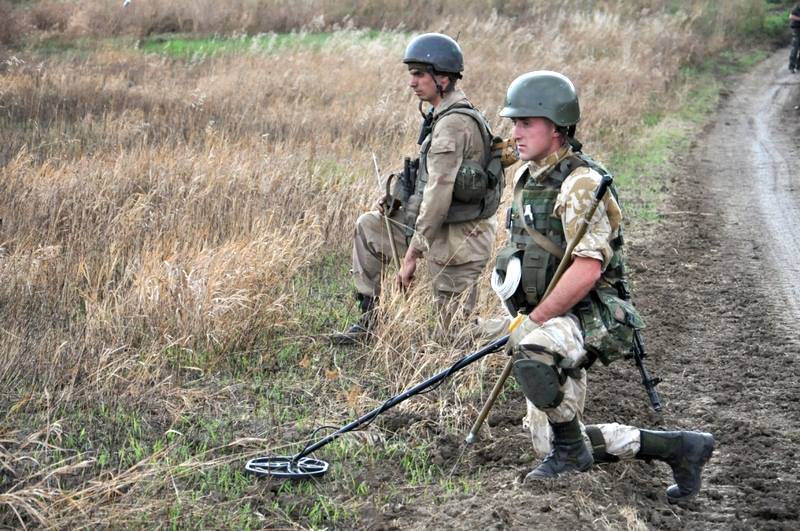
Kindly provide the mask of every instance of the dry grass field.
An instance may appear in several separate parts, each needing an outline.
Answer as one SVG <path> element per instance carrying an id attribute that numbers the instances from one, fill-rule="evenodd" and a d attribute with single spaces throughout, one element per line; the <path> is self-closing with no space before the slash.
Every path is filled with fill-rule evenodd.
<path id="1" fill-rule="evenodd" d="M 425 8 L 394 0 L 368 0 L 355 7 L 337 0 L 207 2 L 136 0 L 123 12 L 118 1 L 1 3 L 4 20 L 0 80 L 0 527 L 358 527 L 363 507 L 403 501 L 404 490 L 376 487 L 352 471 L 390 463 L 407 485 L 442 492 L 477 489 L 468 479 L 455 482 L 427 459 L 431 431 L 463 433 L 502 360 L 489 360 L 456 376 L 433 395 L 398 408 L 419 421 L 397 431 L 370 427 L 366 436 L 335 442 L 326 451 L 335 465 L 328 484 L 274 485 L 243 474 L 243 462 L 256 455 L 296 452 L 316 425 L 339 425 L 466 353 L 430 339 L 429 293 L 423 278 L 407 302 L 391 290 L 384 299 L 378 342 L 371 349 L 336 350 L 321 338 L 356 314 L 347 273 L 353 221 L 378 193 L 372 153 L 387 172 L 414 151 L 419 117 L 400 58 L 411 34 L 439 30 L 458 37 L 467 59 L 463 88 L 501 133 L 509 129 L 497 116 L 507 84 L 523 71 L 558 69 L 576 82 L 586 116 L 578 130 L 589 152 L 608 162 L 641 152 L 659 127 L 679 136 L 686 125 L 672 115 L 702 94 L 687 70 L 720 55 L 765 17 L 762 2 L 748 0 L 667 2 L 640 0 L 613 2 L 433 1 Z M 144 51 L 144 39 L 177 31 L 204 37 L 295 31 L 281 47 L 186 55 Z M 642 227 L 658 208 L 659 172 L 648 159 L 636 159 L 652 171 L 621 177 L 623 196 L 639 214 L 630 221 Z M 481 311 L 486 317 L 498 311 L 486 279 L 481 292 Z M 325 35 L 317 46 L 302 38 Z"/>

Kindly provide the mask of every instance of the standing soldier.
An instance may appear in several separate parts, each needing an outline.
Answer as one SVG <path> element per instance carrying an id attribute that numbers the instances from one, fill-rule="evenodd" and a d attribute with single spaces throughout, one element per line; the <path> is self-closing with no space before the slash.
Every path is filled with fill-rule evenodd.
<path id="1" fill-rule="evenodd" d="M 627 300 L 622 254 L 621 211 L 613 185 L 599 203 L 586 232 L 574 248 L 571 262 L 548 296 L 540 301 L 570 241 L 574 238 L 593 203 L 594 193 L 607 171 L 583 152 L 574 135 L 581 114 L 574 86 L 563 74 L 538 70 L 518 77 L 509 87 L 501 116 L 513 119 L 513 135 L 521 159 L 528 162 L 515 174 L 510 243 L 498 253 L 497 274 L 502 280 L 510 270 L 522 271 L 516 286 L 504 286 L 508 308 L 529 315 L 510 335 L 514 374 L 528 402 L 528 422 L 535 446 L 548 452 L 542 463 L 526 476 L 526 481 L 557 477 L 562 474 L 588 470 L 594 461 L 633 458 L 664 460 L 671 466 L 676 484 L 667 489 L 668 501 L 678 502 L 696 495 L 700 488 L 702 469 L 714 449 L 714 439 L 710 434 L 693 432 L 658 432 L 611 424 L 584 427 L 581 422 L 586 394 L 586 368 L 599 358 L 605 365 L 631 352 L 633 329 L 643 326 L 640 316 Z"/>
<path id="2" fill-rule="evenodd" d="M 789 69 L 791 73 L 795 73 L 800 70 L 800 2 L 794 6 L 789 15 L 790 27 L 793 33 L 789 62 Z"/>
<path id="3" fill-rule="evenodd" d="M 414 279 L 418 260 L 426 256 L 430 270 L 440 326 L 445 332 L 461 301 L 466 314 L 476 305 L 477 283 L 492 252 L 496 229 L 495 215 L 503 189 L 503 172 L 498 159 L 493 156 L 491 131 L 485 118 L 456 86 L 463 70 L 463 56 L 459 45 L 448 36 L 430 32 L 414 38 L 406 47 L 403 62 L 407 65 L 410 77 L 408 84 L 420 101 L 420 111 L 424 117 L 418 141 L 420 147 L 419 158 L 407 163 L 403 175 L 396 176 L 392 195 L 379 200 L 374 211 L 362 214 L 356 221 L 352 271 L 362 314 L 358 322 L 331 338 L 335 344 L 353 344 L 366 338 L 373 322 L 372 311 L 380 291 L 381 268 L 391 260 L 392 251 L 383 215 L 390 215 L 392 238 L 399 253 L 404 254 L 397 280 L 407 289 Z M 432 106 L 427 114 L 422 112 L 423 101 Z"/>

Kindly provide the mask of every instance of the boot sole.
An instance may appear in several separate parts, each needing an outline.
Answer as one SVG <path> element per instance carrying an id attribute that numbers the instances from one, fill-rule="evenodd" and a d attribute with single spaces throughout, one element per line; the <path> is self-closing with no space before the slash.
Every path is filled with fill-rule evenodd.
<path id="1" fill-rule="evenodd" d="M 523 480 L 523 484 L 530 482 L 553 480 L 579 473 L 588 472 L 592 467 L 593 463 L 583 468 L 576 468 L 566 472 L 552 476 L 536 475 L 532 475 L 532 472 L 525 476 Z"/>

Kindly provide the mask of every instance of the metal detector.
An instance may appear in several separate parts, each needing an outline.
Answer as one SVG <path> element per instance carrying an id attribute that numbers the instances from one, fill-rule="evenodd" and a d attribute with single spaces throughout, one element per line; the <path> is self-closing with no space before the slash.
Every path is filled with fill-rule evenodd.
<path id="1" fill-rule="evenodd" d="M 327 462 L 315 458 L 307 457 L 312 453 L 337 439 L 342 435 L 359 427 L 369 422 L 382 413 L 413 396 L 421 393 L 435 385 L 461 369 L 487 355 L 502 349 L 507 343 L 509 339 L 509 334 L 495 340 L 481 349 L 462 358 L 447 369 L 403 392 L 387 400 L 381 405 L 312 445 L 308 446 L 295 456 L 272 456 L 256 458 L 249 460 L 244 468 L 248 471 L 259 476 L 268 476 L 293 479 L 300 479 L 321 476 L 328 470 L 329 466 Z"/>

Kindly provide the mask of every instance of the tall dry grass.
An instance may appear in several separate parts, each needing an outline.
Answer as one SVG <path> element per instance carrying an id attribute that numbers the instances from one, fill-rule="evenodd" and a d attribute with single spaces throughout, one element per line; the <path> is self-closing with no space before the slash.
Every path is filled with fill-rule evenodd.
<path id="1" fill-rule="evenodd" d="M 108 435 L 95 410 L 128 412 L 162 436 L 181 420 L 206 413 L 252 415 L 254 398 L 226 375 L 228 357 L 242 357 L 248 374 L 282 370 L 276 354 L 288 343 L 309 344 L 316 340 L 299 317 L 313 286 L 298 287 L 292 280 L 315 269 L 326 256 L 346 257 L 355 218 L 378 192 L 370 160 L 374 151 L 386 170 L 413 151 L 419 118 L 400 59 L 407 37 L 396 33 L 368 43 L 354 39 L 352 30 L 340 30 L 322 51 L 291 47 L 271 55 L 250 54 L 183 61 L 101 46 L 89 55 L 39 57 L 25 51 L 6 61 L 0 93 L 0 219 L 0 411 L 5 412 L 0 427 L 0 525 L 35 524 L 54 527 L 132 524 L 146 507 L 157 520 L 180 495 L 170 471 L 216 466 L 285 444 L 280 431 L 255 428 L 263 419 L 245 421 L 229 442 L 176 463 L 157 451 L 133 463 L 99 463 L 102 440 L 116 450 L 122 443 Z M 586 114 L 579 130 L 590 151 L 602 156 L 634 135 L 640 114 L 655 101 L 671 98 L 680 66 L 729 44 L 737 20 L 757 3 L 737 0 L 711 10 L 709 2 L 688 2 L 686 9 L 671 14 L 656 1 L 625 2 L 616 8 L 591 2 L 549 4 L 497 1 L 494 14 L 480 17 L 447 17 L 452 1 L 429 3 L 431 13 L 391 0 L 364 2 L 345 17 L 342 2 L 135 2 L 122 19 L 117 2 L 58 2 L 63 22 L 41 22 L 39 31 L 81 36 L 171 30 L 250 32 L 355 25 L 425 28 L 458 34 L 468 62 L 462 87 L 501 132 L 508 127 L 496 117 L 509 81 L 532 69 L 560 70 L 576 82 Z M 372 351 L 302 363 L 316 391 L 321 416 L 340 420 L 343 405 L 358 410 L 378 404 L 373 392 L 395 392 L 439 369 L 464 352 L 430 339 L 429 295 L 423 277 L 409 301 L 390 291 L 384 299 L 381 333 Z M 480 392 L 484 368 L 459 374 L 440 397 L 407 404 L 407 410 L 436 414 L 436 422 L 460 426 L 468 419 L 466 397 Z M 485 317 L 497 311 L 485 281 L 481 309 Z M 178 28 L 152 28 L 167 17 L 178 21 Z M 464 8 L 469 16 L 486 4 L 472 1 Z M 83 431 L 90 434 L 79 444 L 67 443 Z M 334 299 L 329 310 L 345 304 Z"/>
<path id="2" fill-rule="evenodd" d="M 764 3 L 751 0 L 738 0 L 722 3 L 711 0 L 688 0 L 680 2 L 666 2 L 662 0 L 628 0 L 617 2 L 590 0 L 565 0 L 554 6 L 547 3 L 528 0 L 429 0 L 425 2 L 412 2 L 408 0 L 363 0 L 356 2 L 345 0 L 235 0 L 224 2 L 209 0 L 133 0 L 125 9 L 119 0 L 43 0 L 24 2 L 13 10 L 10 2 L 4 0 L 0 6 L 9 15 L 0 25 L 0 36 L 5 23 L 14 34 L 39 30 L 37 38 L 57 36 L 76 37 L 130 34 L 140 36 L 176 32 L 210 34 L 250 34 L 274 32 L 336 30 L 347 28 L 369 28 L 416 31 L 431 31 L 455 24 L 454 35 L 458 34 L 465 21 L 500 16 L 503 23 L 496 28 L 502 33 L 508 29 L 540 27 L 565 13 L 583 15 L 599 12 L 612 13 L 623 17 L 634 25 L 665 16 L 682 20 L 685 29 L 705 41 L 702 47 L 726 45 L 728 38 L 738 37 L 747 20 L 760 19 Z M 650 26 L 645 22 L 642 27 L 626 29 L 643 32 Z"/>

